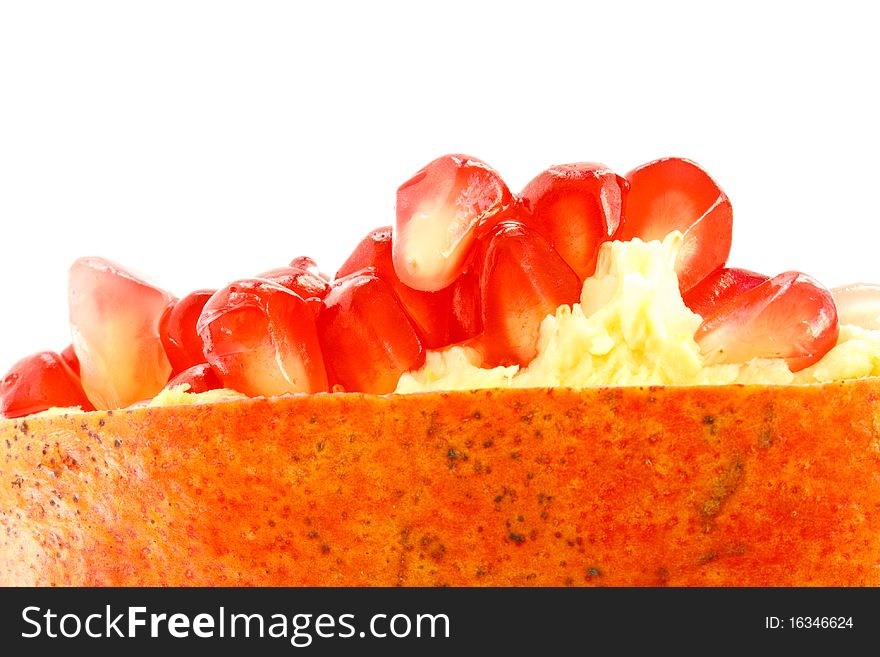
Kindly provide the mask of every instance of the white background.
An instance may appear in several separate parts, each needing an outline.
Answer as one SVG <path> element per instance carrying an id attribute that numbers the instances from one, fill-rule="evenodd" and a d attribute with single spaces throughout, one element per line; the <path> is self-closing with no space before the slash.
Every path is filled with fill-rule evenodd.
<path id="1" fill-rule="evenodd" d="M 880 45 L 869 3 L 569 2 L 278 2 L 0 2 L 0 374 L 24 354 L 68 344 L 65 270 L 78 255 L 103 255 L 146 274 L 177 295 L 250 276 L 308 253 L 332 274 L 367 230 L 393 222 L 396 187 L 423 165 L 441 154 L 463 151 L 496 167 L 515 192 L 547 165 L 582 160 L 603 162 L 623 174 L 638 164 L 669 154 L 688 157 L 703 165 L 730 195 L 734 209 L 734 240 L 730 264 L 773 274 L 799 268 L 831 287 L 859 280 L 880 282 L 877 254 L 880 111 L 877 88 Z"/>

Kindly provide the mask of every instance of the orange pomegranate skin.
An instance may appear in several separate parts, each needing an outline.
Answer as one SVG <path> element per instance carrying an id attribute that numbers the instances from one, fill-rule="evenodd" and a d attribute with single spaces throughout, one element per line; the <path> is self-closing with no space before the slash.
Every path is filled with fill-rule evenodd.
<path id="1" fill-rule="evenodd" d="M 810 386 L 735 386 L 501 390 L 377 396 L 349 393 L 322 394 L 0 421 L 0 585 L 162 586 L 876 586 L 880 578 L 880 378 Z"/>

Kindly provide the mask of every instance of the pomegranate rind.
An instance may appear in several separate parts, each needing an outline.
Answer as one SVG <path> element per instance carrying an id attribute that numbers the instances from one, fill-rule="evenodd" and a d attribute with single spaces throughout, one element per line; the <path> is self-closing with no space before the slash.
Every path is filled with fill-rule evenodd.
<path id="1" fill-rule="evenodd" d="M 880 586 L 880 450 L 880 378 L 815 385 L 492 390 L 406 395 L 322 394 L 0 421 L 0 442 L 7 454 L 0 462 L 0 585 L 412 586 Z"/>

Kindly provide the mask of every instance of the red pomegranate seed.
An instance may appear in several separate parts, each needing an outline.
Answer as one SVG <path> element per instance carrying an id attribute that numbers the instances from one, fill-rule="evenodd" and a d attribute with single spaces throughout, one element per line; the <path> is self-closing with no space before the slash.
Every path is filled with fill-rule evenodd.
<path id="1" fill-rule="evenodd" d="M 481 160 L 460 154 L 454 154 L 435 159 L 399 188 L 397 193 L 396 220 L 393 236 L 393 261 L 398 277 L 405 285 L 421 291 L 437 291 L 450 285 L 462 272 L 465 261 L 471 249 L 478 227 L 496 218 L 512 201 L 512 195 L 498 173 Z"/>
<path id="2" fill-rule="evenodd" d="M 424 348 L 412 324 L 390 287 L 380 278 L 367 269 L 335 281 L 325 301 L 325 307 L 318 319 L 318 331 L 331 382 L 344 390 L 379 394 L 392 393 L 401 374 L 422 365 L 425 357 Z"/>
<path id="3" fill-rule="evenodd" d="M 532 228 L 513 222 L 502 222 L 491 232 L 483 255 L 480 293 L 485 346 L 490 364 L 528 364 L 536 355 L 541 323 L 547 315 L 554 313 L 560 305 L 577 303 L 581 290 L 580 279 L 543 236 Z"/>
<path id="4" fill-rule="evenodd" d="M 79 378 L 80 367 L 79 362 L 72 344 L 70 344 L 59 354 L 64 361 Z"/>
<path id="5" fill-rule="evenodd" d="M 187 369 L 204 361 L 204 344 L 197 331 L 197 323 L 206 302 L 217 291 L 212 289 L 200 289 L 187 294 L 167 309 L 159 321 L 159 333 L 164 349 L 172 368 L 172 377 Z"/>
<path id="6" fill-rule="evenodd" d="M 443 347 L 450 343 L 450 325 L 453 318 L 452 311 L 452 285 L 436 292 L 426 292 L 414 289 L 402 283 L 398 277 L 394 268 L 392 257 L 392 227 L 386 226 L 371 231 L 357 246 L 336 274 L 337 280 L 369 268 L 390 287 L 415 327 L 424 346 L 431 349 Z"/>
<path id="7" fill-rule="evenodd" d="M 22 417 L 54 407 L 80 407 L 86 411 L 95 410 L 85 394 L 78 377 L 58 353 L 47 351 L 30 355 L 16 362 L 0 381 L 0 416 L 11 418 Z"/>
<path id="8" fill-rule="evenodd" d="M 192 366 L 181 372 L 171 379 L 165 387 L 168 389 L 185 384 L 189 386 L 186 392 L 193 393 L 201 393 L 222 388 L 223 386 L 222 382 L 213 369 L 208 363 L 201 363 Z"/>
<path id="9" fill-rule="evenodd" d="M 519 220 L 541 232 L 559 254 L 582 279 L 594 274 L 599 245 L 614 236 L 620 224 L 622 210 L 629 186 L 628 181 L 601 164 L 585 162 L 553 166 L 541 173 L 528 183 L 520 195 L 531 213 L 523 213 Z"/>
<path id="10" fill-rule="evenodd" d="M 450 285 L 451 299 L 450 332 L 450 343 L 459 343 L 473 339 L 482 334 L 483 330 L 482 307 L 480 295 L 480 277 L 482 265 L 482 260 L 474 259 L 466 267 L 462 274 Z"/>
<path id="11" fill-rule="evenodd" d="M 683 300 L 686 306 L 696 313 L 705 318 L 718 310 L 741 294 L 768 280 L 768 276 L 744 269 L 730 268 L 722 268 L 714 271 L 683 295 Z"/>
<path id="12" fill-rule="evenodd" d="M 307 270 L 298 267 L 288 266 L 271 269 L 260 274 L 256 278 L 270 280 L 295 293 L 304 300 L 312 298 L 323 299 L 329 291 L 329 283 L 319 276 Z"/>
<path id="13" fill-rule="evenodd" d="M 637 237 L 643 240 L 660 240 L 676 229 L 684 235 L 684 241 L 675 264 L 681 291 L 687 291 L 713 271 L 724 266 L 730 252 L 732 235 L 732 209 L 729 199 L 712 178 L 694 162 L 686 159 L 670 157 L 652 161 L 637 168 L 626 175 L 631 185 L 626 200 L 625 217 L 617 237 L 625 241 Z"/>
<path id="14" fill-rule="evenodd" d="M 172 295 L 146 279 L 106 259 L 86 256 L 75 261 L 69 270 L 69 292 L 70 320 L 75 352 L 80 364 L 80 375 L 84 391 L 94 406 L 100 409 L 119 408 L 155 396 L 167 382 L 172 369 L 159 337 L 159 322 L 168 307 L 176 301 Z"/>
<path id="15" fill-rule="evenodd" d="M 320 268 L 315 260 L 308 256 L 298 256 L 289 262 L 289 266 L 295 268 L 304 270 L 328 282 L 332 279 L 324 272 Z"/>
<path id="16" fill-rule="evenodd" d="M 694 335 L 709 363 L 742 363 L 754 358 L 785 358 L 791 371 L 798 371 L 816 362 L 836 344 L 839 331 L 837 310 L 831 293 L 814 279 L 803 273 L 791 271 L 779 275 L 739 295 L 706 318 Z"/>
<path id="17" fill-rule="evenodd" d="M 313 317 L 302 298 L 281 285 L 265 279 L 245 279 L 234 282 L 219 290 L 207 302 L 198 322 L 198 332 L 205 345 L 204 352 L 208 362 L 220 376 L 223 386 L 251 396 L 269 396 L 301 392 L 319 392 L 328 390 L 328 384 Z"/>

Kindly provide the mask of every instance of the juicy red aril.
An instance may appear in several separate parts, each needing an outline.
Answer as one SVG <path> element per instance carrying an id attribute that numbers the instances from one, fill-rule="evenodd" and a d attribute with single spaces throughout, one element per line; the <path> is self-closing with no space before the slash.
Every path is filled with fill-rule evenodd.
<path id="1" fill-rule="evenodd" d="M 379 277 L 367 270 L 336 280 L 324 301 L 325 306 L 318 319 L 318 329 L 322 348 L 332 384 L 345 390 L 381 394 L 393 392 L 401 374 L 422 365 L 425 357 L 424 348 L 412 324 L 390 287 Z"/>
<path id="2" fill-rule="evenodd" d="M 300 296 L 306 302 L 306 307 L 314 320 L 318 315 L 323 305 L 323 299 L 329 291 L 329 283 L 321 276 L 308 270 L 293 265 L 285 267 L 279 267 L 262 273 L 257 278 L 269 280 L 276 283 Z M 294 260 L 294 262 L 303 261 L 302 257 Z"/>
<path id="3" fill-rule="evenodd" d="M 554 313 L 559 305 L 577 303 L 581 290 L 580 279 L 543 236 L 532 228 L 513 222 L 502 222 L 491 231 L 482 257 L 481 296 L 484 343 L 490 364 L 526 364 L 536 356 L 541 323 L 547 315 Z"/>
<path id="4" fill-rule="evenodd" d="M 322 271 L 315 260 L 308 256 L 297 256 L 289 264 L 290 267 L 304 270 L 324 280 L 329 282 L 330 278 L 327 274 Z"/>
<path id="5" fill-rule="evenodd" d="M 318 275 L 300 267 L 287 266 L 272 269 L 262 273 L 255 277 L 272 281 L 290 290 L 305 300 L 312 298 L 323 299 L 329 291 L 329 285 L 327 281 Z"/>
<path id="6" fill-rule="evenodd" d="M 392 235 L 393 229 L 390 225 L 371 230 L 356 246 L 337 272 L 334 278 L 339 279 L 367 268 L 373 268 L 379 276 L 388 282 L 389 277 L 399 282 L 398 276 L 388 277 L 389 272 L 395 274 L 391 255 L 392 247 Z"/>
<path id="7" fill-rule="evenodd" d="M 519 220 L 541 232 L 559 254 L 582 279 L 594 274 L 598 249 L 601 243 L 613 237 L 619 226 L 623 207 L 629 185 L 628 181 L 600 163 L 575 163 L 551 167 L 529 182 L 520 195 L 532 214 L 523 214 Z"/>
<path id="8" fill-rule="evenodd" d="M 86 256 L 75 261 L 69 271 L 69 292 L 70 320 L 74 348 L 80 364 L 80 375 L 84 391 L 94 406 L 99 409 L 119 408 L 155 396 L 167 382 L 172 369 L 159 336 L 159 322 L 167 308 L 175 302 L 175 297 L 146 279 L 106 259 Z"/>
<path id="9" fill-rule="evenodd" d="M 423 291 L 435 291 L 447 287 L 460 275 L 479 226 L 495 219 L 512 201 L 512 195 L 498 173 L 483 161 L 463 155 L 455 154 L 435 159 L 397 190 L 396 221 L 393 236 L 393 262 L 398 277 L 405 285 Z"/>
<path id="10" fill-rule="evenodd" d="M 95 410 L 83 391 L 78 377 L 71 369 L 60 355 L 54 352 L 47 351 L 33 354 L 16 362 L 0 382 L 0 415 L 9 418 L 21 417 L 46 410 L 52 407 L 80 407 L 86 411 Z"/>
<path id="11" fill-rule="evenodd" d="M 159 333 L 164 349 L 172 368 L 172 377 L 192 366 L 205 361 L 203 342 L 197 331 L 197 323 L 205 304 L 216 290 L 210 289 L 201 289 L 192 292 L 179 299 L 165 311 L 159 322 Z"/>
<path id="12" fill-rule="evenodd" d="M 717 311 L 737 296 L 768 280 L 768 276 L 744 269 L 732 268 L 721 268 L 713 272 L 683 295 L 683 300 L 686 306 L 695 313 L 705 318 Z"/>
<path id="13" fill-rule="evenodd" d="M 198 331 L 205 345 L 204 352 L 208 362 L 219 375 L 224 387 L 231 388 L 249 396 L 269 396 L 301 392 L 319 392 L 328 390 L 328 383 L 312 314 L 301 297 L 279 284 L 263 279 L 245 279 L 233 283 L 217 291 L 207 302 L 198 321 Z"/>
<path id="14" fill-rule="evenodd" d="M 426 348 L 440 348 L 450 343 L 450 324 L 452 320 L 452 286 L 433 292 L 427 292 L 414 289 L 402 283 L 398 277 L 394 268 L 392 257 L 392 228 L 388 226 L 373 230 L 360 242 L 336 274 L 337 279 L 347 276 L 366 269 L 370 269 L 391 288 L 415 327 L 421 340 Z"/>
<path id="15" fill-rule="evenodd" d="M 79 362 L 72 344 L 69 344 L 60 354 L 60 356 L 76 375 L 79 376 L 80 367 Z"/>
<path id="16" fill-rule="evenodd" d="M 687 291 L 713 271 L 724 266 L 730 253 L 732 234 L 732 207 L 727 197 L 717 184 L 705 171 L 692 161 L 680 158 L 664 158 L 650 162 L 635 169 L 626 176 L 630 183 L 624 218 L 617 239 L 628 240 L 637 237 L 645 241 L 660 240 L 675 229 L 685 237 L 675 265 L 681 291 Z"/>
<path id="17" fill-rule="evenodd" d="M 838 310 L 840 324 L 850 324 L 873 330 L 880 329 L 880 285 L 865 283 L 856 283 L 830 289 Z"/>
<path id="18" fill-rule="evenodd" d="M 168 389 L 182 385 L 188 385 L 187 392 L 192 393 L 201 393 L 222 388 L 223 386 L 222 382 L 209 363 L 201 363 L 192 366 L 181 372 L 172 378 L 165 387 Z"/>
<path id="19" fill-rule="evenodd" d="M 791 271 L 779 275 L 739 295 L 704 320 L 694 335 L 709 363 L 742 363 L 754 358 L 784 358 L 792 371 L 797 371 L 816 362 L 836 344 L 839 331 L 837 310 L 831 293 L 815 280 L 803 273 Z"/>
<path id="20" fill-rule="evenodd" d="M 480 296 L 480 275 L 482 262 L 475 257 L 449 288 L 451 296 L 450 331 L 450 343 L 459 343 L 474 338 L 482 333 L 483 329 L 482 318 L 482 308 Z"/>

